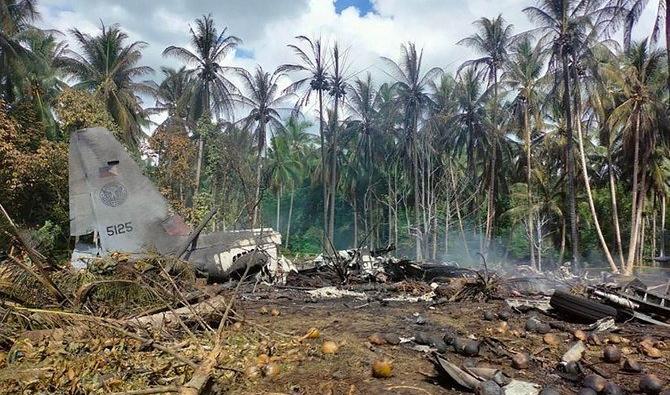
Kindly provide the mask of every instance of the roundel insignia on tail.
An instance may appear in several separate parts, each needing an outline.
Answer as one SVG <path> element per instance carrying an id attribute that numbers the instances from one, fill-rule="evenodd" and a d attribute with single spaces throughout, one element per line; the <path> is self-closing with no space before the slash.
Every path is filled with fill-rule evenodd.
<path id="1" fill-rule="evenodd" d="M 128 192 L 124 185 L 117 181 L 116 181 L 105 184 L 100 190 L 99 195 L 102 202 L 104 204 L 111 207 L 115 207 L 119 206 L 125 202 L 128 196 Z"/>

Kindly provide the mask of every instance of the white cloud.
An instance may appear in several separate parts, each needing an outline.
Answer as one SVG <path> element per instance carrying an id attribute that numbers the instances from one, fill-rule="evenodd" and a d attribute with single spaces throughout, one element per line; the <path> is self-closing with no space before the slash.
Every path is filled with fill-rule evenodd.
<path id="1" fill-rule="evenodd" d="M 146 41 L 149 45 L 144 53 L 144 62 L 158 70 L 161 65 L 179 65 L 177 60 L 164 58 L 161 53 L 167 45 L 188 45 L 188 26 L 200 15 L 212 13 L 219 26 L 229 26 L 229 33 L 242 37 L 244 50 L 253 54 L 253 58 L 230 58 L 231 64 L 251 68 L 258 64 L 269 71 L 286 62 L 294 62 L 295 58 L 286 45 L 293 42 L 296 35 L 320 36 L 332 42 L 336 40 L 347 50 L 350 75 L 361 75 L 369 70 L 377 80 L 387 78 L 380 56 L 396 59 L 399 55 L 401 42 L 413 41 L 424 50 L 425 70 L 435 65 L 453 71 L 465 60 L 474 56 L 470 50 L 456 44 L 460 39 L 473 33 L 472 22 L 483 16 L 492 17 L 502 14 L 518 33 L 532 27 L 521 9 L 535 3 L 527 0 L 373 0 L 375 12 L 361 16 L 356 8 L 350 7 L 337 14 L 333 0 L 293 0 L 289 1 L 253 0 L 210 0 L 195 2 L 180 0 L 168 0 L 157 2 L 126 0 L 41 0 L 42 27 L 58 29 L 65 32 L 74 26 L 87 33 L 94 33 L 102 19 L 106 24 L 119 23 L 132 39 Z M 652 3 L 635 33 L 638 38 L 650 31 L 653 24 L 654 8 Z"/>

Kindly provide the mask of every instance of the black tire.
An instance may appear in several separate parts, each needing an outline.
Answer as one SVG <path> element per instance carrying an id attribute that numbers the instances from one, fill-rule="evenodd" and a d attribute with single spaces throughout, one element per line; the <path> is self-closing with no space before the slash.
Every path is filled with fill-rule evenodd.
<path id="1" fill-rule="evenodd" d="M 600 319 L 608 317 L 617 317 L 617 310 L 613 307 L 582 297 L 565 292 L 556 290 L 550 300 L 550 305 L 556 310 L 564 315 L 564 318 L 580 321 L 594 322 Z"/>

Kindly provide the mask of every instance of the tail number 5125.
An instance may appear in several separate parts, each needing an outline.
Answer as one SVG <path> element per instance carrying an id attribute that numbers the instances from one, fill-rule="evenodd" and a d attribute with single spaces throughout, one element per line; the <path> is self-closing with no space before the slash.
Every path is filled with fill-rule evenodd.
<path id="1" fill-rule="evenodd" d="M 112 225 L 106 227 L 106 231 L 108 236 L 113 236 L 126 233 L 129 233 L 133 231 L 132 222 L 128 222 L 120 224 Z"/>

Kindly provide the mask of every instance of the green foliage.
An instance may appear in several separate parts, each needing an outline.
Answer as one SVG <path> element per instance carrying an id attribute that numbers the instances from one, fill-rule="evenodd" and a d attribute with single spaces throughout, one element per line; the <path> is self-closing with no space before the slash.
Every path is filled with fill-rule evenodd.
<path id="1" fill-rule="evenodd" d="M 46 223 L 52 224 L 50 230 L 57 234 L 58 243 L 62 245 L 67 240 L 64 231 L 68 228 L 69 221 L 68 212 L 68 196 L 67 147 L 65 143 L 45 140 L 46 132 L 32 106 L 19 106 L 9 114 L 4 104 L 0 101 L 0 184 L 4 186 L 0 190 L 0 202 L 19 224 L 29 227 L 41 226 Z"/>
<path id="2" fill-rule="evenodd" d="M 85 128 L 98 126 L 107 128 L 118 135 L 119 128 L 111 117 L 107 111 L 103 101 L 96 97 L 92 94 L 85 91 L 72 89 L 65 89 L 58 97 L 56 103 L 55 110 L 62 129 L 68 134 L 74 131 Z"/>

